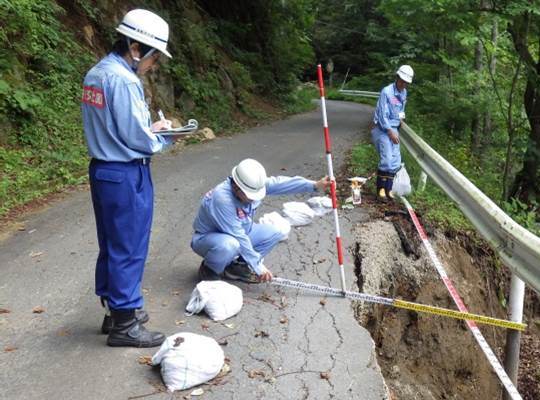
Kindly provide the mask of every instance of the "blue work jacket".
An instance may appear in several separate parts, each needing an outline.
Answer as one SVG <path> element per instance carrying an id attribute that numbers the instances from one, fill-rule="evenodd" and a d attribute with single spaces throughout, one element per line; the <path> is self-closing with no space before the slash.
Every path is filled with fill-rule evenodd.
<path id="1" fill-rule="evenodd" d="M 90 157 L 104 161 L 127 162 L 136 159 L 146 158 L 157 152 L 162 151 L 167 145 L 171 143 L 171 139 L 152 133 L 150 113 L 144 95 L 142 83 L 125 60 L 119 55 L 115 53 L 110 53 L 91 69 L 85 77 L 83 87 L 82 106 L 83 125 Z"/>
<path id="2" fill-rule="evenodd" d="M 242 203 L 234 194 L 231 182 L 233 178 L 229 178 L 204 195 L 196 217 L 193 224 L 193 228 L 197 234 L 203 234 L 216 232 L 228 234 L 237 239 L 240 245 L 239 253 L 246 262 L 257 274 L 261 274 L 261 255 L 253 247 L 248 235 L 252 228 L 254 215 L 262 201 L 254 201 L 250 203 Z M 312 192 L 316 190 L 315 182 L 298 176 L 292 177 L 279 176 L 266 178 L 266 195 L 279 195 Z"/>
<path id="3" fill-rule="evenodd" d="M 377 104 L 374 116 L 374 123 L 380 127 L 383 131 L 387 132 L 388 129 L 392 128 L 394 129 L 399 127 L 401 120 L 404 116 L 407 94 L 406 88 L 399 92 L 395 83 L 392 83 L 382 89 Z"/>

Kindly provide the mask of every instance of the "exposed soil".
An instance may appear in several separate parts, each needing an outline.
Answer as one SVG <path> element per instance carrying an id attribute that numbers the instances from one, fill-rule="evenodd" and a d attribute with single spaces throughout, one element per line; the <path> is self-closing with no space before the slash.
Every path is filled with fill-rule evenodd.
<path id="1" fill-rule="evenodd" d="M 357 320 L 371 332 L 377 348 L 378 361 L 394 399 L 502 399 L 503 389 L 492 369 L 464 322 L 425 314 L 419 314 L 384 306 L 358 303 L 356 307 Z M 359 226 L 356 232 L 357 245 L 354 249 L 359 287 L 362 292 L 454 309 L 456 307 L 417 237 L 412 224 L 398 204 L 383 207 L 373 206 L 372 221 Z M 492 253 L 489 248 L 476 244 L 461 235 L 447 236 L 438 233 L 430 235 L 430 240 L 437 254 L 470 312 L 506 319 L 506 312 L 497 299 L 504 297 L 509 276 L 494 267 Z M 538 299 L 530 292 L 528 298 L 528 330 L 523 334 L 519 389 L 524 399 L 538 399 L 540 391 L 540 353 L 538 328 L 533 321 L 538 317 Z M 481 331 L 497 356 L 502 361 L 506 333 L 504 329 L 480 324 Z M 366 203 L 373 201 L 373 197 L 362 195 Z"/>

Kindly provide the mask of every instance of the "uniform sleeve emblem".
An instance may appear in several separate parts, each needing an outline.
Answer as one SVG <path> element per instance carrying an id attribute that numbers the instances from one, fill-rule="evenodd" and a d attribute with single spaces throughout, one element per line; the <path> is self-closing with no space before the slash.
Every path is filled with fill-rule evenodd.
<path id="1" fill-rule="evenodd" d="M 237 215 L 239 219 L 244 219 L 246 218 L 246 214 L 245 213 L 241 208 L 237 208 Z"/>
<path id="2" fill-rule="evenodd" d="M 98 108 L 104 108 L 105 102 L 103 91 L 101 89 L 89 86 L 84 86 L 83 89 L 82 102 Z"/>

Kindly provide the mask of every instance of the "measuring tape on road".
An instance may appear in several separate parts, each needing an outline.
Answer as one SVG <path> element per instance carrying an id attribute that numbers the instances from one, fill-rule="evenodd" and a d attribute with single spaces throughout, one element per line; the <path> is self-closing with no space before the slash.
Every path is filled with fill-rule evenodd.
<path id="1" fill-rule="evenodd" d="M 527 325 L 519 323 L 480 315 L 433 306 L 373 295 L 349 291 L 343 291 L 335 288 L 276 277 L 272 279 L 271 283 L 275 285 L 310 291 L 329 296 L 338 297 L 345 297 L 355 300 L 387 305 L 418 312 L 463 320 L 473 321 L 484 324 L 523 331 Z"/>
<path id="2" fill-rule="evenodd" d="M 400 196 L 409 214 L 427 252 L 447 289 L 458 308 L 461 312 L 468 313 L 467 309 L 452 282 L 449 278 L 443 266 L 432 247 L 428 239 L 424 229 L 419 220 L 414 210 L 405 197 Z M 466 323 L 471 332 L 497 375 L 504 386 L 507 392 L 512 400 L 523 400 L 517 389 L 509 377 L 478 327 L 471 319 L 467 318 Z M 475 322 L 483 323 L 481 320 Z M 512 324 L 516 324 L 516 322 L 509 322 Z"/>
<path id="3" fill-rule="evenodd" d="M 521 323 L 489 317 L 471 313 L 447 309 L 438 307 L 400 300 L 394 300 L 393 305 L 398 308 L 406 309 L 426 313 L 468 321 L 474 321 L 483 324 L 490 325 L 522 331 L 526 328 L 526 325 Z"/>

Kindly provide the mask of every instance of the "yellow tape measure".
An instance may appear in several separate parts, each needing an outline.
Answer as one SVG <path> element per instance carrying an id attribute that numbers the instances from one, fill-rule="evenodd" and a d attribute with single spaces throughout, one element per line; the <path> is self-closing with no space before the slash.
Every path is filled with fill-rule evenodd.
<path id="1" fill-rule="evenodd" d="M 447 309 L 434 306 L 426 305 L 400 300 L 394 300 L 392 304 L 396 307 L 425 313 L 438 315 L 457 319 L 474 321 L 479 323 L 513 329 L 521 331 L 525 330 L 526 324 L 509 321 L 475 314 Z"/>
<path id="2" fill-rule="evenodd" d="M 463 320 L 468 320 L 483 324 L 513 329 L 521 331 L 525 330 L 526 324 L 514 322 L 506 320 L 483 316 L 475 314 L 412 302 L 362 293 L 347 291 L 344 292 L 335 288 L 313 284 L 276 277 L 270 282 L 275 285 L 316 292 L 325 295 L 337 297 L 344 297 L 355 300 L 381 304 L 398 308 L 435 315 Z"/>

